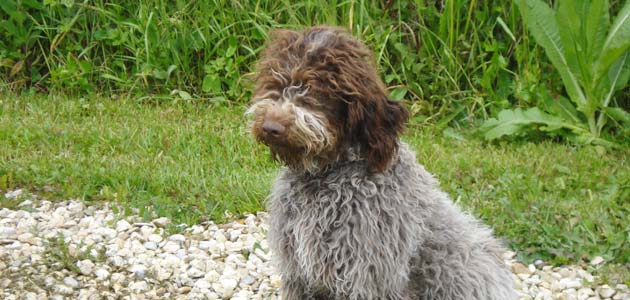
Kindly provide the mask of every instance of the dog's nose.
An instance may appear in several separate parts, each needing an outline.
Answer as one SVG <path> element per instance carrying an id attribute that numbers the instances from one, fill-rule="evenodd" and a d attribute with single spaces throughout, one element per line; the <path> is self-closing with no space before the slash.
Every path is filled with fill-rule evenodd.
<path id="1" fill-rule="evenodd" d="M 274 137 L 279 137 L 284 134 L 286 128 L 284 126 L 277 122 L 273 121 L 264 121 L 262 128 L 264 132 Z"/>

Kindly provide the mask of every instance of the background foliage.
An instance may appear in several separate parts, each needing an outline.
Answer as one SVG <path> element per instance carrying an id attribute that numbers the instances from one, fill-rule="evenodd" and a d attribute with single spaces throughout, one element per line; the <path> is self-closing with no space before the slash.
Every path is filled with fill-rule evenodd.
<path id="1" fill-rule="evenodd" d="M 252 72 L 255 61 L 270 28 L 325 24 L 345 26 L 374 49 L 383 77 L 392 90 L 392 98 L 409 100 L 417 121 L 442 120 L 442 125 L 452 121 L 484 119 L 512 106 L 535 106 L 544 100 L 542 94 L 558 95 L 563 92 L 559 77 L 547 60 L 542 50 L 526 32 L 515 2 L 503 0 L 491 1 L 462 0 L 428 1 L 253 1 L 187 1 L 145 0 L 141 1 L 5 0 L 0 3 L 0 84 L 2 90 L 36 92 L 126 94 L 135 97 L 159 98 L 171 94 L 186 100 L 199 99 L 213 101 L 244 101 L 248 99 L 247 74 Z M 614 103 L 627 109 L 630 104 L 630 89 L 626 88 L 615 95 Z M 612 16 L 620 9 L 623 0 L 614 0 L 610 2 Z"/>

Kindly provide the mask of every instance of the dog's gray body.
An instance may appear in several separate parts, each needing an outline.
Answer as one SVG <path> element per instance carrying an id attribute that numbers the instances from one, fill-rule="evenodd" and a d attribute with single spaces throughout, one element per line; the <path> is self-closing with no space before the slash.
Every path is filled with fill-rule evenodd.
<path id="1" fill-rule="evenodd" d="M 296 171 L 285 167 L 275 182 L 270 198 L 270 243 L 283 277 L 282 295 L 284 300 L 305 299 L 358 299 L 489 300 L 509 300 L 516 299 L 511 276 L 501 260 L 502 246 L 492 237 L 491 230 L 460 210 L 438 187 L 437 180 L 416 162 L 415 156 L 406 144 L 399 142 L 398 150 L 389 168 L 381 173 L 371 173 L 364 160 L 348 151 L 348 157 L 325 169 L 315 172 Z"/>

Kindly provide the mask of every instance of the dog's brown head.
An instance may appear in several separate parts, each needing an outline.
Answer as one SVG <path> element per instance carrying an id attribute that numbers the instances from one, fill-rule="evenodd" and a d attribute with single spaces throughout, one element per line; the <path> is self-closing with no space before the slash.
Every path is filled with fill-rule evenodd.
<path id="1" fill-rule="evenodd" d="M 270 41 L 259 62 L 254 95 L 248 112 L 253 115 L 252 130 L 257 140 L 270 147 L 272 154 L 292 168 L 308 170 L 317 169 L 341 160 L 348 147 L 358 149 L 360 156 L 366 160 L 371 171 L 378 172 L 386 169 L 397 147 L 398 134 L 402 131 L 408 118 L 408 113 L 400 103 L 389 100 L 384 85 L 379 78 L 372 62 L 371 51 L 343 30 L 329 27 L 314 27 L 301 32 L 280 29 L 272 32 Z"/>

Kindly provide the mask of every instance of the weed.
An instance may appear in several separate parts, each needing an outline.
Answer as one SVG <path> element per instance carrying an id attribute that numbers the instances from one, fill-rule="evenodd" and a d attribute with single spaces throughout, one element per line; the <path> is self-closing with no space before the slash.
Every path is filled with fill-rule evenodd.
<path id="1" fill-rule="evenodd" d="M 105 261 L 105 252 L 104 248 L 95 249 L 94 245 L 84 247 L 83 243 L 78 245 L 75 250 L 71 250 L 69 245 L 65 242 L 65 238 L 61 233 L 60 235 L 48 239 L 45 252 L 46 256 L 53 264 L 57 262 L 62 269 L 66 269 L 78 274 L 81 273 L 76 263 L 83 260 L 90 260 L 94 262 L 101 262 Z"/>

